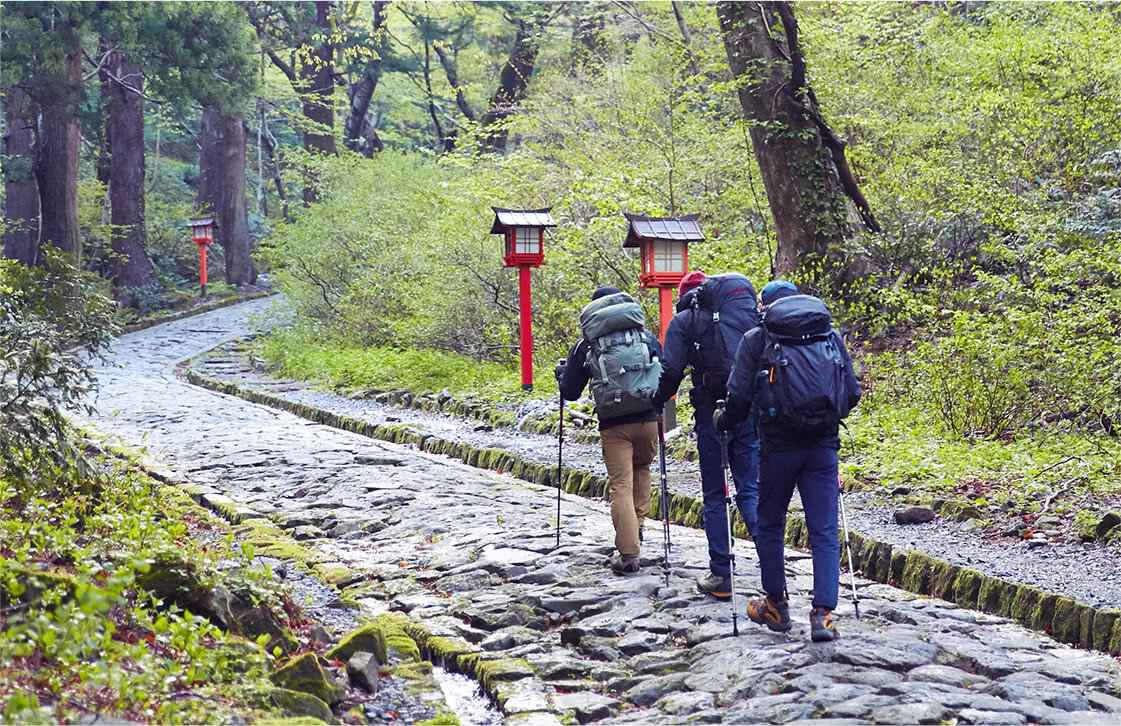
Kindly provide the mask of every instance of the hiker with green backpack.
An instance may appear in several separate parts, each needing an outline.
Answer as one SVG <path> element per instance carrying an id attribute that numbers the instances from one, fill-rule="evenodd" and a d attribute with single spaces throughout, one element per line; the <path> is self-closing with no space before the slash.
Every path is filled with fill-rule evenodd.
<path id="1" fill-rule="evenodd" d="M 613 287 L 599 287 L 579 316 L 583 338 L 570 351 L 565 362 L 554 370 L 563 400 L 577 400 L 589 384 L 594 398 L 604 460 L 608 476 L 610 501 L 617 553 L 608 564 L 617 575 L 638 573 L 642 522 L 650 511 L 651 487 L 651 465 L 658 448 L 657 415 L 649 401 L 660 379 L 662 350 L 657 338 L 645 328 L 641 306 L 630 296 Z"/>
<path id="2" fill-rule="evenodd" d="M 839 424 L 857 403 L 861 394 L 849 353 L 826 305 L 816 297 L 801 294 L 788 280 L 774 280 L 763 288 L 761 295 L 764 306 L 761 325 L 747 333 L 740 344 L 729 380 L 726 410 L 714 413 L 714 426 L 726 431 L 752 413 L 758 416 L 761 439 L 758 520 L 754 538 L 765 596 L 747 603 L 747 617 L 773 631 L 784 632 L 791 629 L 784 562 L 784 537 L 787 512 L 795 487 L 800 492 L 812 553 L 814 591 L 809 615 L 811 639 L 816 642 L 831 641 L 840 636 L 832 616 L 838 600 L 840 556 L 838 517 L 838 474 Z"/>

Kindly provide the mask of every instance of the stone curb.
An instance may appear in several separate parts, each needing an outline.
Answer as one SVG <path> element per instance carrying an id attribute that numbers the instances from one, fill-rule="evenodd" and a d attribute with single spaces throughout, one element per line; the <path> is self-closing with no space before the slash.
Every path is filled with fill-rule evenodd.
<path id="1" fill-rule="evenodd" d="M 147 318 L 122 326 L 120 335 L 137 332 L 161 324 L 184 319 L 222 308 L 277 294 L 273 292 L 262 291 L 244 296 L 233 296 L 225 298 L 166 316 L 155 318 Z"/>
<path id="2" fill-rule="evenodd" d="M 1121 652 L 1121 609 L 1098 609 L 1056 593 L 986 575 L 974 569 L 954 565 L 921 552 L 901 549 L 850 530 L 853 566 L 869 579 L 1004 617 L 1026 627 L 1049 634 L 1058 641 L 1117 655 Z M 426 452 L 454 457 L 472 466 L 507 473 L 524 480 L 547 486 L 557 486 L 557 467 L 538 464 L 501 449 L 481 448 L 420 433 L 408 425 L 379 425 L 209 378 L 187 368 L 182 371 L 188 381 L 198 386 L 290 412 L 305 419 L 380 440 L 414 445 Z M 563 469 L 559 481 L 565 492 L 588 497 L 605 497 L 608 480 L 586 472 Z M 693 528 L 702 529 L 702 500 L 684 494 L 671 494 L 669 507 L 670 519 Z M 803 550 L 809 550 L 808 531 L 802 516 L 788 516 L 785 544 Z M 660 520 L 660 489 L 654 488 L 650 518 Z M 734 534 L 746 538 L 746 529 L 738 512 L 733 515 Z"/>

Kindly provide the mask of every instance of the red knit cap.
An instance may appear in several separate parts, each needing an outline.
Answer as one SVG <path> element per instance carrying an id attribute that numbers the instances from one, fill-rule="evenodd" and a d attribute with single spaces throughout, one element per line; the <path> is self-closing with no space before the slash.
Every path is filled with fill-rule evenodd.
<path id="1" fill-rule="evenodd" d="M 694 271 L 685 275 L 680 282 L 678 290 L 679 294 L 679 298 L 684 296 L 687 292 L 699 286 L 703 282 L 706 277 L 705 273 L 698 271 Z"/>

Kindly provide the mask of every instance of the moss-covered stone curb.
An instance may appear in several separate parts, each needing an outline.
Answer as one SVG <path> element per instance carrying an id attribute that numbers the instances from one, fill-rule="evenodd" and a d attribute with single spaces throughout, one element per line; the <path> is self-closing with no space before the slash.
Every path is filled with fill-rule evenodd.
<path id="1" fill-rule="evenodd" d="M 1066 597 L 1031 586 L 1006 581 L 911 550 L 904 550 L 850 530 L 853 567 L 867 578 L 1015 620 L 1026 627 L 1047 632 L 1059 641 L 1116 654 L 1121 653 L 1121 618 L 1097 620 L 1099 610 Z M 511 473 L 515 477 L 545 486 L 557 486 L 557 467 L 531 462 L 503 449 L 483 449 L 421 433 L 405 425 L 379 425 L 209 378 L 187 367 L 184 374 L 191 383 L 271 407 L 286 410 L 308 420 L 384 441 L 414 445 L 426 452 L 450 456 L 476 467 Z M 592 498 L 604 497 L 608 481 L 591 473 L 562 468 L 559 484 L 566 492 Z M 674 492 L 669 499 L 669 520 L 694 528 L 702 528 L 702 499 Z M 809 540 L 803 517 L 791 514 L 788 518 L 785 542 L 790 547 L 809 550 Z M 660 489 L 653 488 L 650 518 L 660 520 Z M 746 528 L 738 512 L 732 516 L 735 535 L 746 538 Z M 972 512 L 962 509 L 956 516 L 972 516 Z M 1107 622 L 1113 623 L 1107 635 Z"/>
<path id="2" fill-rule="evenodd" d="M 331 711 L 327 703 L 316 697 L 302 692 L 280 688 L 275 688 L 269 694 L 270 701 L 283 712 L 290 715 L 308 717 L 319 723 L 335 724 L 339 723 Z"/>
<path id="3" fill-rule="evenodd" d="M 122 326 L 121 331 L 122 335 L 140 331 L 161 324 L 184 319 L 215 310 L 241 303 L 269 296 L 275 293 L 267 291 L 262 291 L 245 295 L 231 296 L 203 304 L 199 306 L 164 316 L 145 318 Z"/>

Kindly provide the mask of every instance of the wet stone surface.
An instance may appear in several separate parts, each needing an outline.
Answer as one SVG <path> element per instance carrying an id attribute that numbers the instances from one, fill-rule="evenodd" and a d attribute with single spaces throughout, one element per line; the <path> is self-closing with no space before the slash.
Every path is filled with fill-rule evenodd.
<path id="1" fill-rule="evenodd" d="M 860 580 L 862 621 L 847 601 L 838 608 L 841 641 L 814 645 L 808 639 L 810 560 L 792 551 L 788 560 L 794 627 L 789 634 L 774 634 L 738 615 L 739 636 L 733 636 L 730 605 L 696 594 L 693 581 L 704 572 L 708 552 L 702 531 L 673 526 L 668 585 L 659 524 L 647 521 L 645 565 L 639 575 L 616 578 L 604 565 L 614 537 L 606 504 L 562 494 L 561 548 L 555 548 L 556 490 L 469 467 L 455 460 L 313 424 L 295 416 L 190 386 L 172 375 L 172 363 L 227 338 L 245 334 L 245 310 L 264 308 L 270 301 L 255 302 L 125 336 L 117 346 L 118 367 L 102 367 L 98 424 L 239 506 L 293 527 L 315 527 L 303 543 L 325 559 L 360 575 L 364 612 L 403 610 L 435 634 L 462 637 L 495 663 L 491 686 L 501 685 L 507 715 L 533 714 L 526 722 L 669 723 L 839 721 L 890 723 L 1119 723 L 1117 662 L 1107 656 L 1069 648 L 1000 619 Z M 739 604 L 760 593 L 757 562 L 749 542 L 737 542 Z"/>

